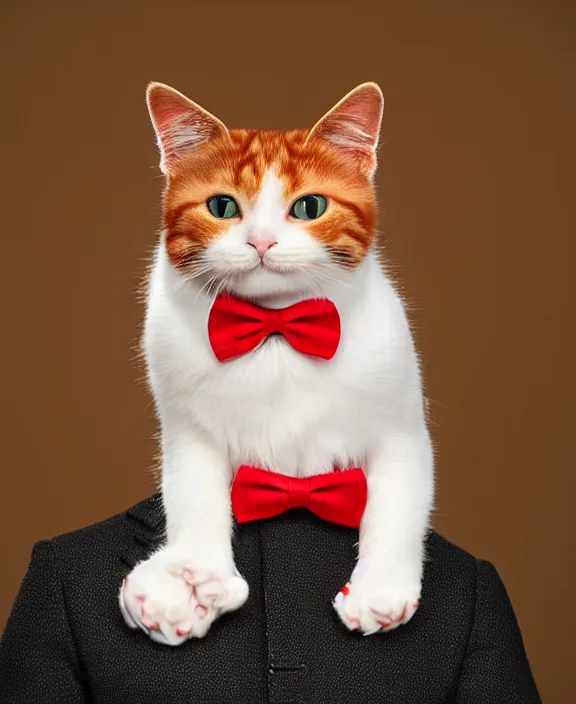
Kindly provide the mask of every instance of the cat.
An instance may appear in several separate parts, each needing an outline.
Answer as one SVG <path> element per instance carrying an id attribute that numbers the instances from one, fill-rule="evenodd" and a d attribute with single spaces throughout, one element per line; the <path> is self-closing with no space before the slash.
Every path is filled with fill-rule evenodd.
<path id="1" fill-rule="evenodd" d="M 166 543 L 130 572 L 119 592 L 120 607 L 128 626 L 145 630 L 153 640 L 170 645 L 205 636 L 216 618 L 245 604 L 249 588 L 235 566 L 231 542 L 233 522 L 229 492 L 236 470 L 245 464 L 300 478 L 355 466 L 364 469 L 368 488 L 367 505 L 361 522 L 357 565 L 333 604 L 345 627 L 367 634 L 391 630 L 410 620 L 419 605 L 427 533 L 434 500 L 434 453 L 428 429 L 420 366 L 403 303 L 380 260 L 376 239 L 378 212 L 374 182 L 384 101 L 379 85 L 369 82 L 354 88 L 311 128 L 285 131 L 233 129 L 176 90 L 157 82 L 147 88 L 147 104 L 161 155 L 160 168 L 166 178 L 163 200 L 163 224 L 149 279 L 143 343 L 149 381 L 161 429 L 162 499 L 166 517 Z M 336 306 L 341 320 L 341 338 L 334 358 L 321 361 L 296 351 L 281 335 L 269 336 L 258 348 L 231 361 L 219 362 L 209 344 L 207 322 L 215 297 L 223 292 L 265 308 L 282 309 L 305 299 L 326 298 Z"/>

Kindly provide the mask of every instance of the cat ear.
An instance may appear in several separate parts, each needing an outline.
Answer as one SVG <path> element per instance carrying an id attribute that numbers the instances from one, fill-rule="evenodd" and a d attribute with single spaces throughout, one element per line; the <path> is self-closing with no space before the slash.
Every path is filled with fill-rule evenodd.
<path id="1" fill-rule="evenodd" d="M 229 138 L 229 133 L 224 124 L 217 118 L 173 88 L 157 82 L 153 82 L 148 85 L 146 95 L 148 108 L 157 139 L 158 146 L 161 153 L 160 168 L 163 173 L 168 174 L 187 153 L 214 138 Z"/>
<path id="2" fill-rule="evenodd" d="M 372 178 L 377 164 L 376 155 L 384 106 L 384 97 L 377 83 L 367 82 L 356 87 L 343 98 L 325 115 L 314 125 L 307 138 L 307 143 L 316 140 L 323 140 L 341 151 L 343 155 L 354 159 L 365 174 Z"/>

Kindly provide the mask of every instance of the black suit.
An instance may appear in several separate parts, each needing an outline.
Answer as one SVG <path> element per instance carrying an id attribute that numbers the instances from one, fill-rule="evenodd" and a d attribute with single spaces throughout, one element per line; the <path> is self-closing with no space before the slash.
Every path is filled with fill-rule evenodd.
<path id="1" fill-rule="evenodd" d="M 420 607 L 409 623 L 387 634 L 365 636 L 345 630 L 330 602 L 349 577 L 356 557 L 357 532 L 319 520 L 305 510 L 292 510 L 277 518 L 238 526 L 234 540 L 236 563 L 252 589 L 246 605 L 216 622 L 204 640 L 191 639 L 177 648 L 156 644 L 141 631 L 130 630 L 124 623 L 116 600 L 120 584 L 132 567 L 161 539 L 164 523 L 160 498 L 157 494 L 126 512 L 99 524 L 35 544 L 29 566 L 0 645 L 0 704 L 162 704 L 252 704 L 268 702 L 279 704 L 445 704 L 533 704 L 540 702 L 511 603 L 498 573 L 490 562 L 478 560 L 433 531 L 427 536 L 427 559 Z"/>

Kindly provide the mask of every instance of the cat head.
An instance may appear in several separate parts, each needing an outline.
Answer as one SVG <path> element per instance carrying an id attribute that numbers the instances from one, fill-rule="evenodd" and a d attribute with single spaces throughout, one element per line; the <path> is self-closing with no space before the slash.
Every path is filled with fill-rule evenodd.
<path id="1" fill-rule="evenodd" d="M 171 265 L 185 277 L 235 294 L 256 299 L 267 296 L 306 293 L 321 295 L 326 282 L 345 281 L 364 259 L 372 242 L 377 215 L 373 181 L 384 100 L 380 89 L 375 83 L 364 83 L 347 94 L 311 128 L 285 131 L 229 129 L 217 118 L 174 89 L 159 83 L 151 83 L 147 90 L 147 102 L 161 155 L 160 167 L 166 178 L 163 206 L 164 245 Z"/>

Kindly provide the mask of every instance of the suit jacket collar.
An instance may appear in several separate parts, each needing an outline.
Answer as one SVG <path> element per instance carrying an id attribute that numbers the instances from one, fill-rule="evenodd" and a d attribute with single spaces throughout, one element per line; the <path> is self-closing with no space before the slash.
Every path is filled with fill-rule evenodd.
<path id="1" fill-rule="evenodd" d="M 165 535 L 165 517 L 161 494 L 159 491 L 127 510 L 126 515 L 129 522 L 130 538 L 121 555 L 121 559 L 128 567 L 132 568 L 141 561 L 147 558 L 154 549 L 159 547 Z"/>
<path id="2" fill-rule="evenodd" d="M 149 530 L 156 533 L 165 531 L 165 517 L 162 499 L 162 494 L 158 492 L 145 499 L 129 509 L 128 508 L 127 515 Z"/>

